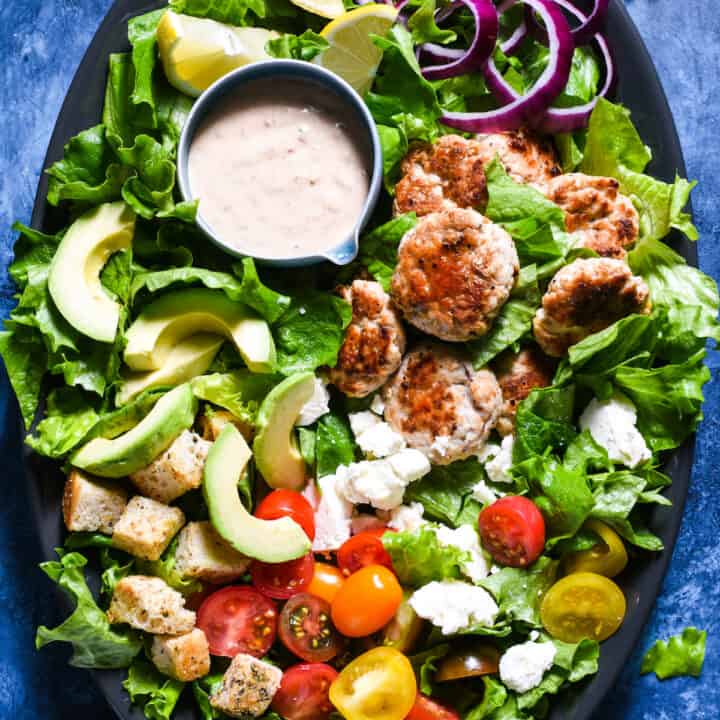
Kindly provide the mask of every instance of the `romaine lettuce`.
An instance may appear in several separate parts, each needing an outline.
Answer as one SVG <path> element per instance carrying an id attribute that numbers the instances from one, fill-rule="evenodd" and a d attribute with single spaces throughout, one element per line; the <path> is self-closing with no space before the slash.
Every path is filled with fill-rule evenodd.
<path id="1" fill-rule="evenodd" d="M 140 705 L 147 720 L 169 720 L 177 703 L 184 686 L 184 683 L 161 674 L 146 658 L 136 658 L 128 669 L 128 675 L 123 684 L 129 695 L 131 703 L 135 705 Z"/>
<path id="2" fill-rule="evenodd" d="M 673 677 L 687 675 L 699 677 L 704 663 L 707 632 L 699 630 L 693 627 L 686 627 L 682 633 L 671 637 L 667 641 L 657 640 L 644 656 L 641 665 L 641 674 L 655 672 L 656 676 L 662 680 Z"/>
<path id="3" fill-rule="evenodd" d="M 336 413 L 328 413 L 321 417 L 317 424 L 315 440 L 315 453 L 318 478 L 334 474 L 339 465 L 348 465 L 355 460 L 356 450 L 355 440 L 346 418 Z"/>

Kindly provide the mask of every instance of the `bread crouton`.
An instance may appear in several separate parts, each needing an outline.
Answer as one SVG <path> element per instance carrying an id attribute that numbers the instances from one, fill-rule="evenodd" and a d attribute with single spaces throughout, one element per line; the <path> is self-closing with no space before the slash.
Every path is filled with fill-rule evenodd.
<path id="1" fill-rule="evenodd" d="M 179 508 L 171 507 L 142 496 L 134 496 L 127 505 L 122 515 L 115 525 L 112 536 L 113 546 L 139 558 L 151 561 L 158 560 L 172 539 L 185 522 L 185 515 Z"/>
<path id="2" fill-rule="evenodd" d="M 265 713 L 271 702 L 280 684 L 282 677 L 282 669 L 247 654 L 242 653 L 235 656 L 224 675 L 222 684 L 210 697 L 210 705 L 234 718 L 240 718 L 248 714 L 257 717 Z"/>
<path id="3" fill-rule="evenodd" d="M 207 440 L 212 441 L 216 440 L 225 425 L 229 423 L 233 423 L 248 443 L 252 440 L 254 432 L 253 426 L 249 423 L 245 422 L 226 410 L 216 410 L 211 408 L 204 413 L 200 419 L 200 426 L 203 437 Z"/>
<path id="4" fill-rule="evenodd" d="M 192 431 L 184 430 L 169 447 L 148 466 L 131 474 L 129 478 L 142 494 L 156 501 L 168 504 L 188 491 L 199 487 L 202 482 L 202 475 L 206 457 L 211 444 Z"/>
<path id="5" fill-rule="evenodd" d="M 70 532 L 100 532 L 106 534 L 112 534 L 115 525 L 121 516 L 127 504 L 127 493 L 121 485 L 110 481 L 100 480 L 88 475 L 74 468 L 68 476 L 65 486 L 62 503 L 64 522 Z"/>
<path id="6" fill-rule="evenodd" d="M 155 635 L 150 652 L 152 661 L 159 671 L 165 675 L 184 682 L 189 682 L 207 675 L 210 670 L 210 658 L 208 642 L 202 629 L 196 628 L 190 632 L 179 636 L 163 635 Z"/>
<path id="7" fill-rule="evenodd" d="M 175 569 L 184 577 L 191 577 L 217 584 L 223 584 L 234 580 L 243 575 L 252 560 L 234 549 L 217 533 L 209 521 L 189 522 L 180 532 L 175 557 Z"/>
<path id="8" fill-rule="evenodd" d="M 169 635 L 180 635 L 190 632 L 195 624 L 196 616 L 194 612 L 185 609 L 183 596 L 171 588 L 161 578 L 139 575 L 131 575 L 119 580 L 115 587 L 107 616 L 111 624 L 125 623 L 136 629 L 154 634 Z"/>

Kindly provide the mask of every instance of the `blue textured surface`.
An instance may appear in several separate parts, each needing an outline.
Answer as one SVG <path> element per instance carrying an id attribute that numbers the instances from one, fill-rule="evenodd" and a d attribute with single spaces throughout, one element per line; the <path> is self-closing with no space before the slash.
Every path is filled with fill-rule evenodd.
<path id="1" fill-rule="evenodd" d="M 662 594 L 637 651 L 596 720 L 665 720 L 681 718 L 716 720 L 720 717 L 720 598 L 716 585 L 720 572 L 718 495 L 720 491 L 717 469 L 720 459 L 718 356 L 710 357 L 714 382 L 707 386 L 706 419 L 699 432 L 693 479 L 680 536 Z M 14 238 L 8 227 L 14 219 L 28 222 L 39 172 L 55 119 L 76 66 L 112 0 L 4 0 L 0 5 L 0 57 L 2 61 L 2 98 L 0 102 L 0 312 L 6 316 L 11 304 L 12 289 L 4 277 Z M 7 434 L 0 439 L 0 611 L 0 720 L 60 720 L 111 720 L 112 714 L 84 671 L 66 667 L 66 650 L 52 646 L 37 654 L 33 648 L 34 626 L 57 621 L 48 584 L 36 567 L 40 555 L 19 470 L 19 437 Z M 653 56 L 670 99 L 686 157 L 689 176 L 701 182 L 693 197 L 697 224 L 701 232 L 700 251 L 701 267 L 716 278 L 720 278 L 720 249 L 713 243 L 720 230 L 720 186 L 717 147 L 717 117 L 720 112 L 720 19 L 716 0 L 697 0 L 681 3 L 674 0 L 628 0 L 627 4 Z M 655 638 L 674 634 L 690 623 L 710 631 L 704 673 L 699 680 L 679 678 L 660 683 L 652 676 L 639 677 L 640 656 Z M 0 385 L 0 421 L 14 411 L 3 376 Z"/>

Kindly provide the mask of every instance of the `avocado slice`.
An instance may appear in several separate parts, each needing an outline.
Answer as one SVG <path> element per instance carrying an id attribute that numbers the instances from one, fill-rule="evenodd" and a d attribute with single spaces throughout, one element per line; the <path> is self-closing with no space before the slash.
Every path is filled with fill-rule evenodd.
<path id="1" fill-rule="evenodd" d="M 256 420 L 256 434 L 253 446 L 257 467 L 268 485 L 273 488 L 300 490 L 306 482 L 305 462 L 298 448 L 295 436 L 294 426 L 303 406 L 313 396 L 315 377 L 313 373 L 306 372 L 288 377 L 275 387 L 262 402 Z"/>
<path id="2" fill-rule="evenodd" d="M 192 336 L 180 342 L 173 348 L 168 356 L 164 365 L 158 370 L 141 373 L 131 373 L 126 376 L 117 393 L 115 402 L 118 407 L 127 403 L 135 397 L 146 390 L 160 387 L 171 387 L 187 381 L 206 372 L 211 365 L 218 351 L 225 341 L 224 337 L 218 335 L 206 333 L 201 333 Z"/>
<path id="3" fill-rule="evenodd" d="M 146 306 L 127 331 L 127 343 L 123 359 L 132 370 L 141 371 L 159 370 L 165 365 L 172 350 L 179 342 L 192 335 L 203 332 L 220 334 L 233 342 L 251 372 L 265 373 L 273 371 L 276 359 L 274 342 L 268 324 L 247 306 L 229 299 L 223 291 L 204 288 L 191 288 L 166 293 Z"/>
<path id="4" fill-rule="evenodd" d="M 80 333 L 100 342 L 110 343 L 115 339 L 121 307 L 102 286 L 99 274 L 113 253 L 130 248 L 134 232 L 136 215 L 123 201 L 100 205 L 80 216 L 70 227 L 62 239 L 50 265 L 48 279 L 48 289 L 55 305 L 67 322 Z"/>
<path id="5" fill-rule="evenodd" d="M 146 467 L 161 453 L 185 430 L 193 424 L 197 410 L 197 401 L 189 384 L 183 384 L 162 396 L 145 418 L 130 430 L 113 439 L 95 438 L 77 450 L 70 458 L 70 464 L 100 477 L 119 478 Z"/>
<path id="6" fill-rule="evenodd" d="M 241 501 L 238 492 L 238 481 L 245 469 L 252 454 L 242 435 L 233 424 L 228 423 L 223 429 L 209 451 L 204 468 L 203 493 L 208 509 L 211 523 L 220 535 L 235 549 L 245 555 L 268 563 L 278 563 L 302 557 L 311 551 L 311 542 L 298 523 L 288 517 L 268 521 L 256 518 L 247 511 Z"/>

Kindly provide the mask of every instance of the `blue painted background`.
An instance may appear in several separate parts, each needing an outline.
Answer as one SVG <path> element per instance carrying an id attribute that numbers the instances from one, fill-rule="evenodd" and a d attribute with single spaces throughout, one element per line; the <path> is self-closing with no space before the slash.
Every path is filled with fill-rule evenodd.
<path id="1" fill-rule="evenodd" d="M 678 718 L 717 720 L 720 716 L 720 550 L 720 479 L 718 356 L 710 357 L 714 382 L 707 387 L 706 418 L 699 433 L 693 479 L 681 533 L 664 590 L 640 645 L 596 720 L 667 720 Z M 14 239 L 9 227 L 13 219 L 29 222 L 37 180 L 55 118 L 78 62 L 112 0 L 0 0 L 0 74 L 0 311 L 4 317 L 11 306 L 12 288 L 4 277 Z M 66 667 L 66 650 L 52 646 L 36 654 L 32 646 L 36 624 L 56 622 L 49 585 L 36 567 L 39 557 L 18 460 L 19 438 L 11 433 L 0 438 L 0 720 L 111 720 L 112 715 L 85 672 Z M 720 279 L 720 249 L 714 244 L 720 233 L 720 153 L 718 149 L 718 117 L 720 113 L 720 19 L 717 0 L 626 0 L 630 10 L 653 56 L 668 94 L 681 137 L 690 177 L 701 181 L 693 196 L 697 224 L 701 233 L 699 249 L 702 269 Z M 652 676 L 639 677 L 640 656 L 656 637 L 674 634 L 690 623 L 710 631 L 704 672 L 700 679 L 676 679 L 660 683 Z M 4 375 L 0 379 L 0 421 L 15 411 Z"/>

